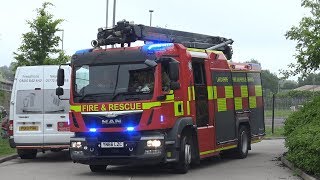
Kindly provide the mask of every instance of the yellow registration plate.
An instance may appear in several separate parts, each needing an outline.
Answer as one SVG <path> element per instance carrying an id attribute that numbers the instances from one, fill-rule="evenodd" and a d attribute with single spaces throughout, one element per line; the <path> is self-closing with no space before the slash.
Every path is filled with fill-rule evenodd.
<path id="1" fill-rule="evenodd" d="M 39 129 L 39 127 L 37 126 L 20 126 L 19 129 L 19 131 L 38 131 Z"/>

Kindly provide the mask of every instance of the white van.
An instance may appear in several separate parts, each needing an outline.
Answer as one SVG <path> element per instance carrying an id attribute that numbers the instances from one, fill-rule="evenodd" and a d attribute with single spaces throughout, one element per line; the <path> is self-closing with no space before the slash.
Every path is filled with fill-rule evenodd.
<path id="1" fill-rule="evenodd" d="M 36 157 L 38 149 L 43 151 L 48 150 L 57 151 L 69 148 L 70 138 L 74 134 L 70 132 L 69 123 L 69 100 L 60 100 L 63 98 L 68 99 L 70 92 L 70 78 L 71 68 L 68 66 L 63 66 L 65 73 L 64 95 L 59 99 L 56 95 L 55 90 L 57 86 L 57 71 L 60 66 L 54 65 L 46 65 L 44 66 L 30 66 L 18 67 L 15 76 L 11 97 L 10 112 L 9 141 L 12 148 L 17 148 L 18 155 L 23 159 L 31 159 Z"/>

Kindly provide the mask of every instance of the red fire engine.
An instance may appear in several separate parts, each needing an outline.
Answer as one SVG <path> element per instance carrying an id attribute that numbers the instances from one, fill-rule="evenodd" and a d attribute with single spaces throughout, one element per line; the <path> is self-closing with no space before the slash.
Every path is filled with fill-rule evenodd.
<path id="1" fill-rule="evenodd" d="M 93 49 L 82 50 L 75 53 L 72 57 L 71 66 L 72 66 L 70 104 L 70 128 L 75 134 L 70 143 L 70 151 L 73 161 L 77 163 L 88 164 L 92 172 L 105 171 L 107 165 L 128 164 L 151 164 L 162 163 L 173 164 L 178 173 L 187 173 L 190 163 L 199 163 L 201 159 L 225 153 L 233 154 L 236 158 L 245 158 L 253 143 L 260 141 L 265 134 L 263 100 L 260 73 L 261 69 L 258 64 L 228 62 L 232 55 L 231 39 L 160 28 L 131 24 L 126 21 L 120 21 L 113 29 L 99 29 L 97 40 L 92 41 Z M 59 87 L 64 84 L 64 74 L 63 69 L 59 69 L 57 83 Z M 139 40 L 149 42 L 139 47 L 130 47 L 130 43 Z M 103 49 L 99 46 L 119 44 L 122 47 Z M 63 95 L 63 88 L 57 87 L 57 95 Z"/>

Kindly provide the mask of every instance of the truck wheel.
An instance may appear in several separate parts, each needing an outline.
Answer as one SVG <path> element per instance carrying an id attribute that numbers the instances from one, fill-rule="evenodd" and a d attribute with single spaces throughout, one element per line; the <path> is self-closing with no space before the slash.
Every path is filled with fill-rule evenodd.
<path id="1" fill-rule="evenodd" d="M 238 140 L 238 145 L 235 153 L 235 157 L 241 159 L 243 159 L 247 157 L 249 144 L 249 137 L 247 128 L 245 126 L 241 126 L 239 130 L 238 138 L 239 142 Z"/>
<path id="2" fill-rule="evenodd" d="M 184 135 L 183 135 L 181 139 L 181 143 L 180 147 L 181 147 L 179 154 L 179 161 L 176 165 L 175 168 L 177 173 L 182 174 L 183 174 L 187 173 L 190 165 L 192 161 L 192 139 L 190 136 Z"/>
<path id="3" fill-rule="evenodd" d="M 18 149 L 17 152 L 20 158 L 23 159 L 35 159 L 37 154 L 37 149 Z"/>
<path id="4" fill-rule="evenodd" d="M 91 171 L 94 172 L 102 172 L 106 171 L 106 169 L 107 165 L 89 165 Z"/>

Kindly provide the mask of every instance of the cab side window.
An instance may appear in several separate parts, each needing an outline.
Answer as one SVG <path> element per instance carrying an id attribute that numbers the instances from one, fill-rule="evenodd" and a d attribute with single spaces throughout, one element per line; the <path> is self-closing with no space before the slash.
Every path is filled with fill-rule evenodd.
<path id="1" fill-rule="evenodd" d="M 198 85 L 204 85 L 206 84 L 205 75 L 204 69 L 204 65 L 203 63 L 193 62 L 192 64 L 194 76 L 194 83 Z"/>
<path id="2" fill-rule="evenodd" d="M 161 76 L 162 82 L 162 91 L 167 92 L 171 91 L 170 90 L 170 84 L 169 71 L 169 67 L 168 63 L 163 63 L 161 68 L 162 70 Z"/>

